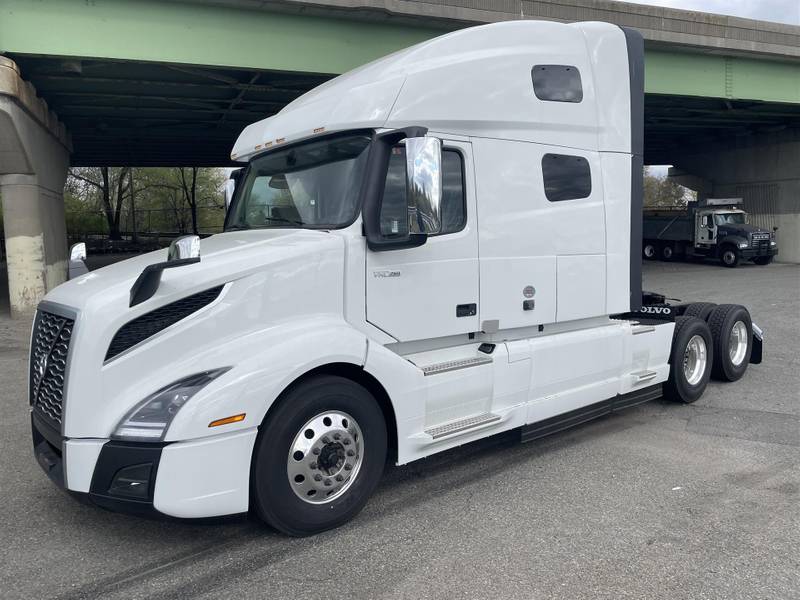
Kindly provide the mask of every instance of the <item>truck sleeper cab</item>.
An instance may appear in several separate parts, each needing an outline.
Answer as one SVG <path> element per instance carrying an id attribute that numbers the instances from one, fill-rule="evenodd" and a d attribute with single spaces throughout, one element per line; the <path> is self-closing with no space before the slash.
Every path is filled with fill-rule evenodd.
<path id="1" fill-rule="evenodd" d="M 197 519 L 252 511 L 288 535 L 306 535 L 341 525 L 359 512 L 378 482 L 388 458 L 399 465 L 516 427 L 529 440 L 663 394 L 682 402 L 696 401 L 711 376 L 734 381 L 761 355 L 760 335 L 743 306 L 667 303 L 663 296 L 641 292 L 641 233 L 643 46 L 640 34 L 603 23 L 561 24 L 520 20 L 463 30 L 414 46 L 332 80 L 241 132 L 231 156 L 247 165 L 238 173 L 223 233 L 201 241 L 191 236 L 177 240 L 169 248 L 84 274 L 53 290 L 38 307 L 31 342 L 30 400 L 35 456 L 52 480 L 75 495 L 109 509 Z"/>

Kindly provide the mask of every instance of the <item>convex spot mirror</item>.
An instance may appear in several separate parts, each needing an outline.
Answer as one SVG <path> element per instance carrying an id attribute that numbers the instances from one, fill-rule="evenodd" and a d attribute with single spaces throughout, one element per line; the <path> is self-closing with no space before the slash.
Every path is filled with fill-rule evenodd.
<path id="1" fill-rule="evenodd" d="M 88 272 L 88 269 L 85 263 L 85 261 L 87 254 L 86 244 L 83 242 L 74 244 L 70 248 L 68 266 L 68 279 L 73 279 Z"/>
<path id="2" fill-rule="evenodd" d="M 434 235 L 441 232 L 442 225 L 441 216 L 442 194 L 442 151 L 441 140 L 433 137 L 410 137 L 405 139 L 407 189 L 409 213 L 409 233 L 414 234 Z"/>

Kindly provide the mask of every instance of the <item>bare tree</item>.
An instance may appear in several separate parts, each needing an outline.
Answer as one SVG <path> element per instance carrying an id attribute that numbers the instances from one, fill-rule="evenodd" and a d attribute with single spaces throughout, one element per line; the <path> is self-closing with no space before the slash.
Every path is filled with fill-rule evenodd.
<path id="1" fill-rule="evenodd" d="M 198 167 L 189 167 L 190 174 L 190 178 L 187 179 L 186 169 L 180 167 L 179 172 L 180 180 L 184 198 L 190 209 L 192 222 L 192 231 L 195 235 L 198 234 L 197 199 L 197 185 Z"/>
<path id="2" fill-rule="evenodd" d="M 103 209 L 108 225 L 110 239 L 115 240 L 121 239 L 120 224 L 120 219 L 125 198 L 129 194 L 131 187 L 131 167 L 125 167 L 117 168 L 105 167 L 70 169 L 70 175 L 76 179 L 95 188 L 99 193 Z"/>

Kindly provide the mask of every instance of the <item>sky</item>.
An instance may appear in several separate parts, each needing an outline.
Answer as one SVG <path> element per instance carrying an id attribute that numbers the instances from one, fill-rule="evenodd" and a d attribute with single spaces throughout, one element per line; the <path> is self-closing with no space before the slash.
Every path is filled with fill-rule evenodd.
<path id="1" fill-rule="evenodd" d="M 624 0 L 639 4 L 646 4 L 671 8 L 700 11 L 782 23 L 794 25 L 800 25 L 800 0 Z"/>

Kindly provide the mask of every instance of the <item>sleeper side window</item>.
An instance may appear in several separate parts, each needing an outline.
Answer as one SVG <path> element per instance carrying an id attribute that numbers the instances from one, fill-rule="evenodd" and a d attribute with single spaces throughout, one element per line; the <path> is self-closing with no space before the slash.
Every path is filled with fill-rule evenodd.
<path id="1" fill-rule="evenodd" d="M 542 168 L 545 192 L 547 199 L 552 202 L 580 199 L 588 197 L 591 193 L 591 173 L 590 166 L 586 158 L 579 156 L 547 153 L 542 157 Z"/>
<path id="2" fill-rule="evenodd" d="M 380 219 L 381 234 L 388 237 L 408 235 L 408 213 L 405 146 L 399 145 L 392 148 L 384 190 Z M 466 199 L 464 183 L 464 170 L 463 159 L 459 151 L 444 148 L 442 153 L 442 230 L 437 236 L 452 233 L 462 230 L 466 224 Z"/>
<path id="3" fill-rule="evenodd" d="M 579 103 L 583 98 L 582 84 L 579 70 L 575 66 L 563 65 L 535 65 L 531 72 L 534 91 L 537 98 L 547 101 Z"/>

